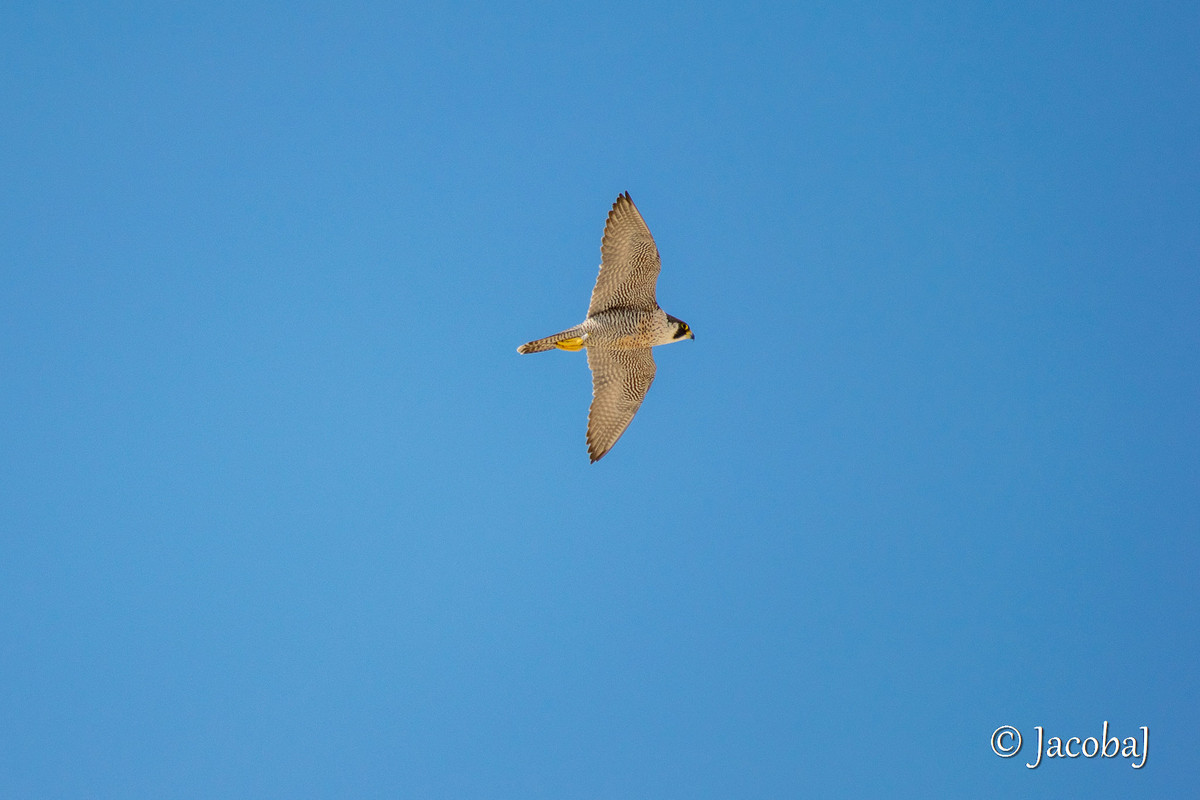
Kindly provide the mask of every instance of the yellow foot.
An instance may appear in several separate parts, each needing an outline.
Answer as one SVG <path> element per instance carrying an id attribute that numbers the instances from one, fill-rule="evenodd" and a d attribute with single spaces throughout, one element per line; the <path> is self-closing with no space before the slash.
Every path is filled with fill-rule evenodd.
<path id="1" fill-rule="evenodd" d="M 575 337 L 560 341 L 555 344 L 557 348 L 565 351 L 576 352 L 583 348 L 584 344 L 584 337 Z"/>

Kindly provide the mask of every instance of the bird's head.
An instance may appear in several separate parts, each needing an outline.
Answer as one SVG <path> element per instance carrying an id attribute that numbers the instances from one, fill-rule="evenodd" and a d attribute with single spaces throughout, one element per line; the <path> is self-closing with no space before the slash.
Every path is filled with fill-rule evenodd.
<path id="1" fill-rule="evenodd" d="M 668 320 L 674 327 L 671 342 L 680 341 L 684 339 L 694 339 L 695 337 L 689 325 L 685 322 L 668 314 L 667 316 Z"/>

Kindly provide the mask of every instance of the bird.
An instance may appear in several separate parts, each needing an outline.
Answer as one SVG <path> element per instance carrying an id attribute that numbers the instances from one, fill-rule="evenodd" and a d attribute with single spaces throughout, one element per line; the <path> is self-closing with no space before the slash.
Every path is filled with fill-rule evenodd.
<path id="1" fill-rule="evenodd" d="M 584 322 L 555 334 L 523 344 L 516 350 L 521 354 L 544 352 L 557 349 L 575 353 L 585 348 L 593 383 L 593 398 L 590 406 L 586 439 L 591 463 L 597 462 L 609 452 L 631 423 L 655 378 L 656 367 L 650 348 L 696 337 L 687 323 L 662 311 L 656 300 L 656 282 L 661 269 L 660 256 L 650 231 L 627 191 L 617 197 L 608 215 L 601 246 L 601 264 Z"/>

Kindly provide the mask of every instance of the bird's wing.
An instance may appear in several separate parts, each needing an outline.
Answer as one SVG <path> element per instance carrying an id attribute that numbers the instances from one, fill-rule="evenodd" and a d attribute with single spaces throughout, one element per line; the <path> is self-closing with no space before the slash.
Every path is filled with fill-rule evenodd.
<path id="1" fill-rule="evenodd" d="M 616 307 L 625 307 L 649 311 L 657 309 L 655 290 L 660 268 L 660 257 L 653 239 L 644 221 L 627 192 L 617 198 L 608 216 L 602 243 L 602 261 L 599 274 L 591 297 L 588 316 Z"/>
<path id="2" fill-rule="evenodd" d="M 587 435 L 588 448 L 592 463 L 597 461 L 609 451 L 627 428 L 643 401 L 654 379 L 656 368 L 650 348 L 622 349 L 589 346 L 587 350 L 588 362 L 593 376 L 593 400 L 590 408 Z"/>

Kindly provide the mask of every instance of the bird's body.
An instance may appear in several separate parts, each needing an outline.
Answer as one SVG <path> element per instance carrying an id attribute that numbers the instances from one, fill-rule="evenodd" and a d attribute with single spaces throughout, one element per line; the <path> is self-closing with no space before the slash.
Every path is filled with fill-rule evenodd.
<path id="1" fill-rule="evenodd" d="M 639 408 L 656 374 L 651 347 L 695 337 L 687 324 L 663 312 L 654 297 L 661 260 L 651 234 L 627 192 L 618 198 L 609 214 L 602 245 L 602 263 L 585 321 L 555 335 L 527 343 L 517 349 L 520 354 L 560 349 L 574 352 L 586 347 L 593 378 L 593 400 L 589 414 L 587 441 L 593 463 L 605 455 L 622 435 Z"/>

